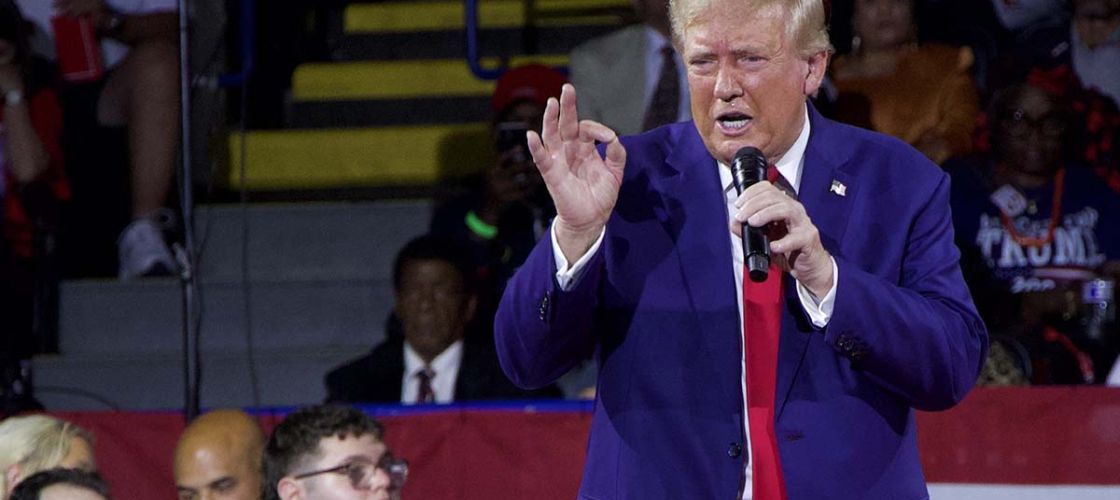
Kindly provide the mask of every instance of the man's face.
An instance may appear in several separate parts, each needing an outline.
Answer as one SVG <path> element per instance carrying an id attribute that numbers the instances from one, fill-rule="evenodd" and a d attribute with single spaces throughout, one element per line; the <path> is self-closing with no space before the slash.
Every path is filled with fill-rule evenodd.
<path id="1" fill-rule="evenodd" d="M 912 0 L 857 0 L 854 5 L 853 26 L 861 38 L 862 48 L 874 50 L 896 49 L 913 39 L 914 18 Z"/>
<path id="2" fill-rule="evenodd" d="M 1091 48 L 1095 48 L 1099 45 L 1106 44 L 1115 31 L 1120 28 L 1120 0 L 1075 0 L 1073 4 L 1074 16 L 1074 26 L 1081 41 Z"/>
<path id="3" fill-rule="evenodd" d="M 282 480 L 278 489 L 283 500 L 390 500 L 390 476 L 383 469 L 374 469 L 368 477 L 360 478 L 359 484 L 355 484 L 351 477 L 343 471 L 317 474 L 300 479 L 292 479 L 295 476 L 312 472 L 326 470 L 352 463 L 376 464 L 388 451 L 386 445 L 369 433 L 360 437 L 348 436 L 342 439 L 333 436 L 320 440 L 318 453 L 316 458 L 298 468 Z M 284 481 L 290 481 L 286 486 Z"/>
<path id="4" fill-rule="evenodd" d="M 246 457 L 236 457 L 229 453 L 215 447 L 200 447 L 193 450 L 185 460 L 177 461 L 175 475 L 179 500 L 248 500 L 260 498 L 260 485 L 259 472 L 254 469 L 254 461 Z"/>
<path id="5" fill-rule="evenodd" d="M 396 293 L 396 312 L 401 321 L 405 338 L 411 347 L 427 360 L 435 357 L 453 343 L 463 337 L 464 331 L 474 312 L 474 300 L 465 288 L 462 276 L 452 264 L 442 260 L 410 260 L 402 266 L 399 287 Z"/>
<path id="6" fill-rule="evenodd" d="M 1003 163 L 1020 173 L 1043 177 L 1052 176 L 1061 165 L 1063 140 L 1066 134 L 1065 117 L 1054 100 L 1043 91 L 1032 86 L 1027 86 L 1010 105 L 1010 109 L 1004 111 L 1000 117 L 1001 128 L 996 132 L 1001 134 Z"/>
<path id="7" fill-rule="evenodd" d="M 718 2 L 697 15 L 682 33 L 682 54 L 688 68 L 692 113 L 696 126 L 710 153 L 721 162 L 729 163 L 738 149 L 748 145 L 760 148 L 770 161 L 775 161 L 788 150 L 800 133 L 804 120 L 806 98 L 818 90 L 827 62 L 827 52 L 822 52 L 806 58 L 800 56 L 784 31 L 788 15 L 780 5 L 772 4 L 751 12 L 729 2 Z"/>

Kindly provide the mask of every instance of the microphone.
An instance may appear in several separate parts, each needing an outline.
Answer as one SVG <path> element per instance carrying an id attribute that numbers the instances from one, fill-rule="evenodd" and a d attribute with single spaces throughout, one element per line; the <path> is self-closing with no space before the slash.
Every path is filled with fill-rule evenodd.
<path id="1" fill-rule="evenodd" d="M 763 282 L 767 279 L 770 260 L 769 240 L 763 229 L 742 223 L 742 249 L 750 280 L 757 283 Z M 766 179 L 767 162 L 762 152 L 755 147 L 745 146 L 736 152 L 731 165 L 731 173 L 737 195 L 741 195 L 745 189 L 758 182 Z"/>

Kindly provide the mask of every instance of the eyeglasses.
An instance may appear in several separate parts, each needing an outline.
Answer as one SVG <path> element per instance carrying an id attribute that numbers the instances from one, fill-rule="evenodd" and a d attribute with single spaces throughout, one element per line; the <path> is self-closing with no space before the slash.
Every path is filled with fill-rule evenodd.
<path id="1" fill-rule="evenodd" d="M 292 477 L 297 480 L 328 473 L 344 475 L 348 478 L 353 488 L 357 490 L 367 490 L 371 488 L 373 479 L 378 469 L 384 471 L 390 478 L 389 492 L 399 492 L 407 478 L 409 467 L 407 461 L 393 456 L 389 453 L 385 453 L 376 464 L 366 460 L 355 460 L 335 467 L 293 475 Z"/>
<path id="2" fill-rule="evenodd" d="M 1031 118 L 1024 110 L 1018 109 L 1008 113 L 1004 121 L 1004 126 L 1007 132 L 1012 136 L 1021 138 L 1029 136 L 1032 130 L 1038 131 L 1045 136 L 1052 137 L 1062 136 L 1066 129 L 1065 117 L 1058 113 L 1048 113 L 1038 118 Z"/>

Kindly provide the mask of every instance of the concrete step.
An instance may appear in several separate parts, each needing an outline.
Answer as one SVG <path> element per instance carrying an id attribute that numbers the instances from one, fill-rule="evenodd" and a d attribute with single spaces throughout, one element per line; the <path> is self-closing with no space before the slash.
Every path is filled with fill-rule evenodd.
<path id="1" fill-rule="evenodd" d="M 33 362 L 37 398 L 50 410 L 176 410 L 184 405 L 182 358 L 178 352 L 154 354 L 92 354 L 36 357 Z M 202 407 L 248 407 L 258 403 L 265 406 L 294 406 L 320 402 L 326 397 L 322 376 L 331 368 L 347 360 L 364 354 L 366 350 L 320 348 L 295 350 L 260 351 L 253 357 L 261 400 L 254 402 L 248 357 L 244 351 L 207 351 L 203 353 L 201 403 Z"/>
<path id="2" fill-rule="evenodd" d="M 408 32 L 354 33 L 343 36 L 332 50 L 332 59 L 340 61 L 412 59 L 443 59 L 462 58 L 466 55 L 465 36 L 462 29 L 436 31 Z M 487 29 L 479 32 L 478 47 L 480 55 L 487 57 L 512 57 L 523 54 L 567 54 L 576 46 L 585 41 L 621 28 L 625 24 L 603 24 L 598 25 L 552 27 L 543 26 Z"/>
<path id="3" fill-rule="evenodd" d="M 427 231 L 431 204 L 426 200 L 384 202 L 253 205 L 245 209 L 237 205 L 200 207 L 196 215 L 197 239 L 200 243 L 199 266 L 202 348 L 218 350 L 245 349 L 245 282 L 255 344 L 259 349 L 368 348 L 381 339 L 384 321 L 392 305 L 391 269 L 397 252 L 410 239 Z M 158 353 L 178 350 L 181 342 L 181 290 L 177 279 L 169 278 L 122 283 L 114 280 L 67 281 L 60 286 L 60 350 L 65 355 L 131 352 Z M 242 276 L 243 223 L 248 220 L 247 276 Z"/>
<path id="4" fill-rule="evenodd" d="M 299 129 L 320 128 L 325 129 L 440 124 L 464 124 L 485 122 L 492 117 L 489 96 L 468 97 L 447 97 L 404 99 L 388 99 L 341 101 L 293 101 L 290 105 L 289 127 Z"/>
<path id="5" fill-rule="evenodd" d="M 446 97 L 486 97 L 492 94 L 495 82 L 478 79 L 471 71 L 465 59 L 461 57 L 452 59 L 372 61 L 309 63 L 299 65 L 292 75 L 292 100 L 297 101 L 323 101 L 425 98 Z M 567 65 L 568 58 L 566 54 L 554 55 L 534 55 L 513 57 L 509 62 L 510 67 L 534 63 L 560 67 Z M 485 58 L 480 62 L 483 67 L 494 68 L 502 64 L 497 58 Z"/>
<path id="6" fill-rule="evenodd" d="M 347 188 L 430 186 L 439 182 L 461 178 L 478 173 L 493 161 L 493 150 L 488 125 L 484 123 L 381 127 L 346 129 L 314 129 L 248 132 L 243 138 L 241 134 L 231 134 L 229 143 L 230 165 L 222 180 L 230 190 L 241 187 L 241 147 L 243 139 L 246 148 L 244 186 L 251 191 L 274 191 Z"/>
<path id="7" fill-rule="evenodd" d="M 295 281 L 299 282 L 387 280 L 397 251 L 410 239 L 427 231 L 432 209 L 430 199 L 363 202 L 250 204 L 247 209 L 235 204 L 199 207 L 195 215 L 196 239 L 200 245 L 200 278 L 204 283 L 236 284 L 242 281 L 242 242 L 247 220 L 249 280 L 255 283 Z"/>
<path id="8" fill-rule="evenodd" d="M 383 327 L 393 304 L 392 284 L 389 279 L 353 281 L 281 282 L 250 283 L 248 300 L 254 347 L 264 350 L 343 349 L 362 351 L 369 348 L 384 338 Z M 154 354 L 177 352 L 182 346 L 182 311 L 180 286 L 176 280 L 165 279 L 134 283 L 88 281 L 64 283 L 61 290 L 59 350 L 64 355 L 111 355 L 115 353 Z M 247 350 L 245 294 L 240 284 L 202 284 L 199 290 L 201 310 L 201 345 L 203 349 L 221 352 Z"/>
<path id="9" fill-rule="evenodd" d="M 535 25 L 549 25 L 553 26 L 619 23 L 621 18 L 629 12 L 629 0 L 537 0 L 534 4 L 535 10 L 528 13 L 523 0 L 480 0 L 478 18 L 482 29 L 525 27 L 531 16 Z M 425 31 L 464 30 L 464 2 L 456 0 L 413 2 L 405 1 L 374 3 L 355 3 L 348 6 L 344 13 L 344 32 L 348 34 L 364 33 L 373 34 Z"/>

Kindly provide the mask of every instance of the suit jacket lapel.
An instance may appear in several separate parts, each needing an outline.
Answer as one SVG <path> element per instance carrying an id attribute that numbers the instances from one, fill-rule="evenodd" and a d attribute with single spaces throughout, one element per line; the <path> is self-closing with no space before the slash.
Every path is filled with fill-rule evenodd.
<path id="1" fill-rule="evenodd" d="M 711 157 L 692 123 L 673 126 L 672 148 L 662 169 L 658 190 L 662 198 L 664 212 L 658 214 L 663 226 L 674 239 L 690 310 L 695 311 L 695 330 L 714 357 L 740 351 L 738 303 L 733 272 L 730 265 L 732 259 L 726 206 L 716 161 Z M 720 393 L 741 393 L 739 378 L 721 377 Z"/>
<path id="2" fill-rule="evenodd" d="M 809 141 L 806 149 L 801 183 L 798 198 L 819 231 L 823 246 L 832 256 L 839 257 L 843 256 L 841 244 L 847 228 L 850 210 L 858 192 L 859 185 L 855 176 L 846 171 L 849 164 L 850 150 L 844 147 L 841 127 L 821 117 L 812 105 L 808 103 L 811 129 Z M 799 374 L 810 337 L 816 332 L 803 311 L 796 290 L 796 282 L 787 274 L 785 285 L 785 305 L 788 314 L 782 328 L 776 393 L 779 405 L 775 416 L 779 418 L 790 393 L 795 378 Z"/>

